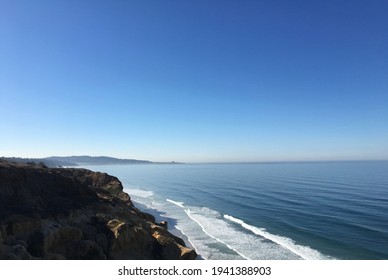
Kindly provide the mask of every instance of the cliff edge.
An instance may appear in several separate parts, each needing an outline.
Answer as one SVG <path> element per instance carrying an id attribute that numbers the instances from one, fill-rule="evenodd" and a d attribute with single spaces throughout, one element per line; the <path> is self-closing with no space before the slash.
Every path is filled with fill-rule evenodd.
<path id="1" fill-rule="evenodd" d="M 123 192 L 123 186 L 117 178 L 104 173 L 75 168 L 48 168 L 43 165 L 12 163 L 0 159 L 0 259 L 195 259 L 197 255 L 195 251 L 186 247 L 183 240 L 169 233 L 164 223 L 156 224 L 154 216 L 142 212 L 135 208 L 130 199 L 129 195 Z"/>

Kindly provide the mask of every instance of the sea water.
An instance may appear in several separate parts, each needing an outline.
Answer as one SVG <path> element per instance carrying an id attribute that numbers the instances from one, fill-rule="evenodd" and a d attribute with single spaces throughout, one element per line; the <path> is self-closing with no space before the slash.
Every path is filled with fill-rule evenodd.
<path id="1" fill-rule="evenodd" d="M 372 161 L 367 162 L 276 163 L 228 164 L 143 164 L 96 166 L 85 166 L 90 169 L 105 172 L 118 177 L 122 182 L 126 191 L 139 209 L 152 213 L 160 220 L 168 220 L 169 229 L 186 240 L 187 245 L 194 248 L 203 259 L 359 259 L 388 259 L 388 161 Z"/>

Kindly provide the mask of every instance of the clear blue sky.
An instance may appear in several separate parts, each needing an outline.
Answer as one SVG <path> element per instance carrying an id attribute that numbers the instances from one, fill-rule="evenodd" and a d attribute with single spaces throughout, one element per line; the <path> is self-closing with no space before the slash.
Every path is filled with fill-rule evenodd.
<path id="1" fill-rule="evenodd" d="M 0 0 L 0 95 L 1 117 L 0 156 L 43 157 L 53 155 L 104 155 L 125 158 L 188 162 L 217 161 L 316 160 L 388 159 L 388 1 L 329 1 L 262 1 L 258 0 L 226 1 L 184 1 L 66 0 L 60 1 Z"/>

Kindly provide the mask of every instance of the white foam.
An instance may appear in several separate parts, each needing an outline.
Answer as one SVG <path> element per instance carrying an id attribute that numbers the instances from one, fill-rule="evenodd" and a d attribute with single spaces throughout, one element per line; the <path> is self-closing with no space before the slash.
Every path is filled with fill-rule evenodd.
<path id="1" fill-rule="evenodd" d="M 243 221 L 228 215 L 223 216 L 220 212 L 204 207 L 198 207 L 186 206 L 184 202 L 177 201 L 170 199 L 162 199 L 155 195 L 151 192 L 137 189 L 131 189 L 129 193 L 137 193 L 141 196 L 134 196 L 134 201 L 140 203 L 147 208 L 155 209 L 163 216 L 174 219 L 174 227 L 182 234 L 182 238 L 186 239 L 201 257 L 205 259 L 229 260 L 238 259 L 267 259 L 271 260 L 280 259 L 295 259 L 306 258 L 297 253 L 304 250 L 299 250 L 295 252 L 275 241 L 267 236 L 257 234 L 246 224 Z M 246 232 L 239 228 L 230 224 L 232 222 L 239 225 L 244 224 L 246 229 L 251 230 L 254 234 Z M 265 230 L 256 228 L 258 230 L 266 231 Z"/>
<path id="2" fill-rule="evenodd" d="M 154 192 L 146 190 L 140 189 L 141 188 L 136 189 L 130 188 L 126 188 L 125 190 L 130 196 L 134 196 L 146 198 L 150 197 L 154 195 Z"/>
<path id="3" fill-rule="evenodd" d="M 184 203 L 182 202 L 178 202 L 170 199 L 166 199 L 166 201 L 167 201 L 178 206 L 182 208 L 184 208 L 184 205 L 183 207 Z"/>
<path id="4" fill-rule="evenodd" d="M 231 246 L 222 240 L 214 236 L 207 231 L 203 224 L 196 219 L 191 215 L 191 211 L 188 209 L 189 210 L 185 210 L 185 211 L 189 218 L 193 220 L 195 222 L 201 227 L 203 232 L 204 232 L 210 237 L 225 245 L 230 249 L 234 251 L 239 255 L 245 259 L 249 260 L 251 258 L 249 258 L 241 253 Z"/>
<path id="5" fill-rule="evenodd" d="M 176 226 L 175 227 L 176 229 L 180 231 L 183 235 L 187 237 L 187 239 L 191 245 L 193 249 L 197 252 L 198 252 L 198 250 L 197 245 L 196 247 L 194 243 L 189 236 L 185 234 L 185 233 L 180 227 Z"/>
<path id="6" fill-rule="evenodd" d="M 255 234 L 263 237 L 274 242 L 287 249 L 304 259 L 309 260 L 319 259 L 323 259 L 327 258 L 318 251 L 306 246 L 298 245 L 290 238 L 280 236 L 272 234 L 268 232 L 264 229 L 253 226 L 248 224 L 241 220 L 229 215 L 224 215 L 224 218 L 240 225 L 244 228 L 249 230 Z"/>
<path id="7" fill-rule="evenodd" d="M 233 226 L 217 211 L 204 207 L 190 207 L 190 209 L 185 211 L 187 215 L 193 221 L 201 227 L 201 232 L 205 233 L 205 237 L 197 240 L 205 244 L 209 250 L 207 253 L 215 248 L 219 250 L 213 257 L 210 253 L 208 256 L 209 259 L 219 259 L 220 255 L 226 259 L 230 259 L 238 257 L 244 259 L 267 259 L 271 260 L 280 259 L 300 259 L 301 257 L 277 244 L 259 236 L 247 233 Z M 195 234 L 199 234 L 197 231 Z"/>

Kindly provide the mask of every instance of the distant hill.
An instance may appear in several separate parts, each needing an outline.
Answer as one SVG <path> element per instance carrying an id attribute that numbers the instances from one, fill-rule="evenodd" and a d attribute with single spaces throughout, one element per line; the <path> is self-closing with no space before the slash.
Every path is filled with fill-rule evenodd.
<path id="1" fill-rule="evenodd" d="M 43 163 L 49 167 L 64 166 L 92 165 L 109 165 L 132 164 L 143 164 L 164 163 L 168 163 L 166 162 L 154 162 L 146 160 L 126 159 L 121 159 L 112 157 L 102 156 L 95 156 L 97 157 L 89 156 L 67 156 L 63 157 L 57 156 L 50 156 L 52 157 L 40 158 L 25 158 L 7 157 L 3 157 L 3 159 L 14 162 L 21 163 Z M 167 162 L 170 164 L 174 164 L 178 162 Z"/>
<path id="2" fill-rule="evenodd" d="M 28 158 L 8 157 L 2 157 L 1 159 L 3 159 L 11 162 L 20 163 L 25 163 L 34 164 L 43 163 L 48 166 L 50 167 L 65 166 L 76 166 L 77 164 L 73 162 L 69 162 L 62 160 L 57 160 L 46 158 Z"/>
<path id="3" fill-rule="evenodd" d="M 74 163 L 76 165 L 99 165 L 120 164 L 125 164 L 144 163 L 149 164 L 153 162 L 145 160 L 127 159 L 121 159 L 112 157 L 102 156 L 98 156 L 94 157 L 90 156 L 73 156 L 61 157 L 53 156 L 51 157 L 45 158 L 45 160 L 57 161 Z"/>

